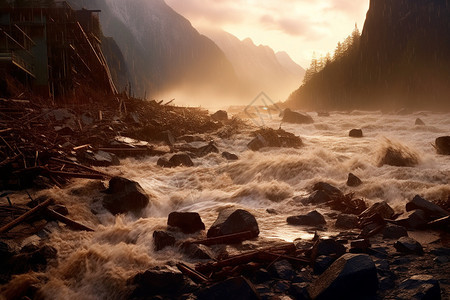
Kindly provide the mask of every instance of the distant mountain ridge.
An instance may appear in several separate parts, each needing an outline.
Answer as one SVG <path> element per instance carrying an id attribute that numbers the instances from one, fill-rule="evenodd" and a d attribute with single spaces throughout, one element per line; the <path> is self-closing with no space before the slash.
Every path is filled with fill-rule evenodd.
<path id="1" fill-rule="evenodd" d="M 238 77 L 248 88 L 251 94 L 255 95 L 262 91 L 266 93 L 275 100 L 283 100 L 288 96 L 291 90 L 298 86 L 304 76 L 305 70 L 293 61 L 286 52 L 275 53 L 270 47 L 262 45 L 256 46 L 251 39 L 247 38 L 241 41 L 233 35 L 227 32 L 219 30 L 206 30 L 200 30 L 218 45 L 232 64 Z"/>
<path id="2" fill-rule="evenodd" d="M 359 45 L 351 56 L 331 63 L 305 84 L 291 94 L 286 104 L 292 107 L 306 109 L 397 109 L 403 107 L 414 109 L 423 109 L 450 110 L 450 2 L 445 0 L 371 0 Z"/>

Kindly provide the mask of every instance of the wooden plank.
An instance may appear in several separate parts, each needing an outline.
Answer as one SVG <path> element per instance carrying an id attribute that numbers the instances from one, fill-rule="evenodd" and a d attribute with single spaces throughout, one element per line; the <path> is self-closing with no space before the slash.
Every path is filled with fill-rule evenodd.
<path id="1" fill-rule="evenodd" d="M 194 244 L 201 244 L 209 246 L 209 245 L 224 244 L 232 244 L 241 242 L 241 241 L 249 239 L 254 238 L 254 234 L 250 231 L 246 231 L 244 232 L 243 232 L 215 237 L 205 239 L 192 242 Z"/>
<path id="2" fill-rule="evenodd" d="M 85 231 L 89 231 L 93 232 L 94 230 L 86 226 L 67 217 L 53 210 L 54 209 L 47 208 L 46 210 L 46 214 L 50 217 L 59 221 L 67 225 L 71 228 L 75 230 Z"/>
<path id="3" fill-rule="evenodd" d="M 62 177 L 77 178 L 92 179 L 96 179 L 100 180 L 111 177 L 106 175 L 97 173 L 97 174 L 82 173 L 66 172 L 61 171 L 45 170 L 47 171 L 52 175 L 60 176 Z"/>
<path id="4" fill-rule="evenodd" d="M 86 166 L 70 161 L 60 159 L 51 157 L 50 160 L 51 160 L 65 164 L 75 166 L 92 172 L 103 175 L 104 176 L 107 178 L 112 178 L 113 176 L 109 174 L 96 170 L 90 167 Z"/>
<path id="5" fill-rule="evenodd" d="M 55 201 L 51 198 L 46 200 L 30 210 L 23 214 L 22 215 L 11 222 L 0 228 L 0 233 L 2 233 L 6 232 L 12 228 L 19 224 L 25 220 L 29 217 L 37 213 L 41 210 L 47 207 L 52 204 Z"/>
<path id="6" fill-rule="evenodd" d="M 178 263 L 176 266 L 181 272 L 190 278 L 195 282 L 197 283 L 201 283 L 209 281 L 209 279 L 205 276 L 199 272 L 191 268 L 185 264 L 183 263 Z"/>

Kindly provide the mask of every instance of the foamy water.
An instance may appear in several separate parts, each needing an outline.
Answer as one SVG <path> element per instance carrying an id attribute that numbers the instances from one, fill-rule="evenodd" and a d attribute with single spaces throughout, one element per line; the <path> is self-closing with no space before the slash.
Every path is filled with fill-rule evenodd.
<path id="1" fill-rule="evenodd" d="M 207 228 L 213 223 L 220 209 L 231 206 L 247 209 L 257 217 L 261 232 L 258 241 L 244 243 L 244 247 L 252 248 L 275 239 L 290 241 L 297 238 L 310 239 L 316 229 L 312 228 L 286 225 L 286 217 L 308 212 L 313 209 L 294 200 L 294 196 L 304 196 L 309 194 L 314 183 L 324 181 L 331 183 L 346 193 L 352 192 L 370 202 L 384 199 L 400 212 L 406 201 L 419 194 L 430 200 L 446 198 L 450 193 L 450 156 L 437 155 L 432 145 L 436 137 L 450 134 L 450 114 L 438 114 L 425 112 L 402 116 L 382 114 L 378 112 L 363 112 L 341 113 L 335 112 L 329 117 L 319 117 L 311 113 L 316 123 L 308 125 L 281 124 L 282 128 L 301 137 L 305 145 L 298 149 L 268 149 L 258 152 L 249 151 L 246 146 L 251 139 L 250 132 L 256 128 L 250 128 L 230 139 L 222 139 L 212 136 L 220 150 L 235 153 L 239 156 L 239 161 L 229 162 L 215 153 L 193 160 L 196 167 L 165 169 L 156 166 L 157 157 L 142 159 L 125 159 L 119 167 L 107 168 L 107 172 L 138 181 L 151 197 L 151 203 L 144 213 L 143 217 L 138 219 L 130 215 L 114 216 L 102 209 L 98 183 L 82 180 L 74 182 L 69 189 L 46 192 L 57 198 L 66 201 L 72 217 L 96 229 L 93 233 L 72 232 L 66 229 L 55 229 L 50 232 L 51 243 L 59 252 L 59 264 L 46 273 L 47 280 L 42 289 L 43 296 L 50 299 L 120 299 L 127 295 L 126 280 L 131 276 L 152 266 L 186 258 L 173 247 L 159 252 L 154 252 L 152 234 L 154 230 L 165 229 L 168 214 L 172 211 L 194 211 L 199 212 Z M 383 149 L 390 144 L 399 144 L 419 157 L 419 164 L 415 167 L 378 166 L 379 156 Z M 319 231 L 319 235 L 329 235 L 337 232 L 333 226 L 334 220 L 327 207 L 319 207 L 318 211 L 325 214 L 328 224 L 324 231 Z M 354 188 L 345 185 L 349 171 L 355 174 L 364 182 L 361 186 Z M 364 138 L 349 138 L 348 133 L 351 128 L 363 128 Z M 265 125 L 275 128 L 280 127 L 280 119 L 276 118 Z M 415 126 L 414 121 L 419 116 L 427 126 Z M 268 208 L 275 210 L 276 214 L 267 213 Z M 184 238 L 184 234 L 178 234 L 177 238 Z M 196 143 L 200 146 L 206 143 Z"/>

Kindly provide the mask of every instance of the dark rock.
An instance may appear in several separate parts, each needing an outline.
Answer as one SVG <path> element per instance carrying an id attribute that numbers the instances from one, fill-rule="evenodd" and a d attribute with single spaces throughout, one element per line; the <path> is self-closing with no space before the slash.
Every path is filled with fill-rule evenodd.
<path id="1" fill-rule="evenodd" d="M 401 292 L 397 297 L 400 299 L 406 299 L 429 300 L 441 300 L 441 291 L 439 281 L 435 279 L 429 275 L 415 275 L 410 278 L 400 283 L 399 288 Z"/>
<path id="2" fill-rule="evenodd" d="M 267 208 L 269 209 L 266 209 L 266 212 L 270 214 L 277 215 L 278 213 L 275 209 L 271 208 Z"/>
<path id="3" fill-rule="evenodd" d="M 156 267 L 141 273 L 139 273 L 129 280 L 129 284 L 135 287 L 135 288 L 131 296 L 133 298 L 143 298 L 155 295 L 179 295 L 183 293 L 186 283 L 183 274 L 178 270 L 170 266 L 166 266 L 163 268 Z"/>
<path id="4" fill-rule="evenodd" d="M 346 248 L 342 244 L 338 242 L 333 239 L 321 239 L 315 246 L 315 248 L 313 248 L 313 252 L 315 252 L 317 257 L 323 255 L 328 256 L 332 255 L 335 257 L 339 257 L 345 254 L 346 252 Z"/>
<path id="5" fill-rule="evenodd" d="M 189 167 L 194 166 L 194 165 L 189 155 L 185 153 L 179 153 L 172 156 L 169 161 L 172 167 L 184 166 Z"/>
<path id="6" fill-rule="evenodd" d="M 192 233 L 205 229 L 205 226 L 201 219 L 200 215 L 195 212 L 171 212 L 168 217 L 167 225 L 179 228 L 182 232 L 187 234 Z"/>
<path id="7" fill-rule="evenodd" d="M 149 203 L 149 197 L 138 183 L 134 181 L 121 177 L 114 177 L 110 180 L 108 189 L 104 191 L 107 195 L 103 199 L 103 206 L 107 209 L 113 214 L 118 214 L 122 213 L 131 212 L 137 213 L 146 207 Z"/>
<path id="8" fill-rule="evenodd" d="M 416 229 L 421 227 L 427 224 L 428 220 L 425 212 L 422 210 L 417 209 L 417 210 L 407 212 L 403 214 L 394 221 L 399 225 L 402 226 L 409 228 L 413 228 Z"/>
<path id="9" fill-rule="evenodd" d="M 421 126 L 425 126 L 425 123 L 419 118 L 418 117 L 415 121 L 415 125 Z"/>
<path id="10" fill-rule="evenodd" d="M 326 223 L 325 218 L 320 213 L 315 210 L 310 212 L 305 215 L 293 216 L 288 217 L 287 219 L 287 223 L 293 225 L 305 225 L 312 226 L 325 225 Z"/>
<path id="11" fill-rule="evenodd" d="M 94 120 L 94 118 L 91 113 L 87 112 L 86 112 L 82 114 L 80 118 L 82 123 L 84 124 L 82 125 L 86 125 L 88 126 L 93 124 Z"/>
<path id="12" fill-rule="evenodd" d="M 336 258 L 330 257 L 331 256 L 320 255 L 322 256 L 318 256 L 315 261 L 314 264 L 313 270 L 315 274 L 319 275 L 321 274 L 332 265 Z"/>
<path id="13" fill-rule="evenodd" d="M 276 130 L 269 128 L 263 128 L 254 132 L 255 138 L 246 146 L 253 151 L 257 151 L 265 147 L 291 147 L 295 148 L 304 145 L 301 139 L 293 134 L 285 131 L 281 129 Z"/>
<path id="14" fill-rule="evenodd" d="M 360 214 L 360 218 L 366 218 L 371 216 L 375 214 L 379 214 L 382 217 L 386 219 L 391 219 L 395 212 L 394 211 L 385 201 L 380 201 L 382 202 L 377 202 L 375 203 L 363 212 Z"/>
<path id="15" fill-rule="evenodd" d="M 85 152 L 81 152 L 77 155 L 77 159 L 82 162 L 89 165 L 102 167 L 118 165 L 120 164 L 120 162 L 116 155 L 112 153 L 99 150 L 100 151 L 91 151 L 89 150 Z"/>
<path id="16" fill-rule="evenodd" d="M 395 286 L 395 276 L 384 276 L 379 278 L 379 289 L 383 291 L 393 289 Z"/>
<path id="17" fill-rule="evenodd" d="M 347 186 L 349 186 L 353 187 L 361 185 L 362 183 L 361 179 L 360 179 L 355 175 L 353 173 L 349 173 L 348 175 Z"/>
<path id="18" fill-rule="evenodd" d="M 57 134 L 61 136 L 70 136 L 75 134 L 75 131 L 69 126 L 55 126 L 54 129 Z"/>
<path id="19" fill-rule="evenodd" d="M 310 124 L 314 122 L 314 121 L 310 115 L 304 114 L 292 111 L 291 109 L 287 108 L 283 111 L 283 115 L 282 122 L 292 123 L 299 124 Z"/>
<path id="20" fill-rule="evenodd" d="M 426 200 L 418 195 L 416 195 L 411 201 L 406 204 L 406 211 L 410 211 L 414 210 L 419 209 L 427 213 L 430 217 L 435 218 L 439 218 L 444 217 L 449 215 L 449 213 L 437 205 L 433 203 Z"/>
<path id="21" fill-rule="evenodd" d="M 252 277 L 252 282 L 259 283 L 263 283 L 268 281 L 272 279 L 272 277 L 271 275 L 266 269 L 262 268 L 254 272 L 253 276 Z"/>
<path id="22" fill-rule="evenodd" d="M 164 157 L 162 157 L 158 159 L 157 164 L 157 165 L 165 168 L 169 168 L 173 167 L 171 162 L 166 158 Z"/>
<path id="23" fill-rule="evenodd" d="M 339 189 L 328 183 L 324 182 L 318 182 L 313 186 L 313 190 L 316 191 L 322 191 L 326 193 L 330 196 L 343 196 L 343 193 Z"/>
<path id="24" fill-rule="evenodd" d="M 346 254 L 337 260 L 321 275 L 309 286 L 308 291 L 311 298 L 319 300 L 324 299 L 361 299 L 367 296 L 375 295 L 378 288 L 378 284 L 377 271 L 374 263 L 368 255 L 360 254 Z"/>
<path id="25" fill-rule="evenodd" d="M 228 120 L 228 116 L 227 112 L 223 110 L 220 110 L 211 115 L 211 118 L 216 121 L 226 121 Z"/>
<path id="26" fill-rule="evenodd" d="M 371 244 L 369 240 L 367 239 L 357 239 L 359 240 L 354 240 L 350 242 L 350 252 L 353 253 L 367 253 L 368 250 L 371 246 Z"/>
<path id="27" fill-rule="evenodd" d="M 212 141 L 207 145 L 203 146 L 199 148 L 195 151 L 198 157 L 202 157 L 205 156 L 210 153 L 219 153 L 219 150 L 215 145 L 213 141 Z"/>
<path id="28" fill-rule="evenodd" d="M 209 260 L 214 259 L 214 255 L 210 248 L 204 245 L 199 244 L 195 244 L 187 242 L 181 246 L 181 247 L 184 253 L 189 257 L 193 259 L 207 259 Z"/>
<path id="29" fill-rule="evenodd" d="M 252 283 L 245 278 L 241 276 L 240 277 L 230 278 L 224 281 L 220 282 L 208 287 L 203 289 L 196 293 L 198 300 L 231 300 L 229 299 L 238 300 L 243 300 L 260 299 L 259 295 Z"/>
<path id="30" fill-rule="evenodd" d="M 345 214 L 341 214 L 337 217 L 335 225 L 337 228 L 348 229 L 353 229 L 358 227 L 358 217 L 354 215 Z"/>
<path id="31" fill-rule="evenodd" d="M 436 149 L 438 154 L 446 155 L 450 155 L 450 136 L 441 136 L 443 137 L 438 137 L 435 141 Z"/>
<path id="32" fill-rule="evenodd" d="M 14 256 L 9 259 L 8 264 L 9 266 L 8 271 L 12 274 L 20 274 L 25 273 L 29 271 L 43 271 L 46 267 L 49 261 L 57 257 L 57 250 L 50 246 L 46 245 L 40 248 L 38 247 L 33 247 Z"/>
<path id="33" fill-rule="evenodd" d="M 415 240 L 409 237 L 401 237 L 394 245 L 395 249 L 399 252 L 415 254 L 422 255 L 424 252 L 421 244 Z"/>
<path id="34" fill-rule="evenodd" d="M 379 166 L 388 165 L 400 167 L 412 167 L 416 166 L 419 162 L 419 158 L 417 154 L 413 151 L 402 145 L 397 144 L 390 144 L 382 150 L 382 152 L 379 158 Z"/>
<path id="35" fill-rule="evenodd" d="M 291 264 L 286 260 L 278 260 L 280 261 L 275 261 L 271 266 L 269 270 L 273 275 L 275 277 L 284 280 L 291 280 L 295 276 L 295 272 Z"/>
<path id="36" fill-rule="evenodd" d="M 258 224 L 255 218 L 252 214 L 247 211 L 240 209 L 229 208 L 221 211 L 218 217 L 207 233 L 208 238 L 250 231 L 252 237 L 257 237 L 259 234 L 259 229 Z"/>
<path id="37" fill-rule="evenodd" d="M 356 137 L 358 138 L 363 137 L 363 133 L 361 129 L 352 129 L 351 131 L 350 129 L 349 136 L 350 137 Z"/>
<path id="38" fill-rule="evenodd" d="M 405 236 L 408 236 L 407 230 L 404 227 L 396 225 L 390 224 L 388 224 L 383 230 L 383 238 L 388 239 L 398 239 Z"/>
<path id="39" fill-rule="evenodd" d="M 315 205 L 329 202 L 331 199 L 329 195 L 325 192 L 321 190 L 316 190 L 318 191 L 314 191 L 309 197 L 301 199 L 300 202 L 306 205 L 307 204 L 313 204 Z"/>
<path id="40" fill-rule="evenodd" d="M 153 234 L 153 238 L 156 252 L 157 251 L 161 250 L 169 246 L 174 246 L 175 242 L 175 237 L 168 233 L 164 231 L 154 231 Z"/>
<path id="41" fill-rule="evenodd" d="M 0 264 L 8 259 L 14 255 L 14 253 L 8 244 L 2 241 L 0 241 Z"/>
<path id="42" fill-rule="evenodd" d="M 284 294 L 289 290 L 290 286 L 290 282 L 285 280 L 281 280 L 279 281 L 275 281 L 275 282 L 272 287 L 272 288 L 275 293 Z"/>
<path id="43" fill-rule="evenodd" d="M 66 206 L 60 204 L 56 204 L 49 207 L 49 208 L 53 210 L 62 215 L 66 216 L 70 213 L 69 212 Z"/>
<path id="44" fill-rule="evenodd" d="M 289 290 L 289 294 L 295 298 L 293 299 L 300 300 L 309 300 L 311 299 L 309 295 L 307 290 L 308 284 L 304 282 L 302 283 L 295 283 L 291 284 L 291 286 Z"/>
<path id="45" fill-rule="evenodd" d="M 222 154 L 222 158 L 223 157 L 228 160 L 238 160 L 238 156 L 235 154 L 227 152 L 223 152 Z"/>

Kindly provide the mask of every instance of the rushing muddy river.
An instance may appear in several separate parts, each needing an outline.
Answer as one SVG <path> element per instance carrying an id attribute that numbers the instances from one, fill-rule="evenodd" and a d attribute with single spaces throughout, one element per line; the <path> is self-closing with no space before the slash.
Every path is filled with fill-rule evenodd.
<path id="1" fill-rule="evenodd" d="M 267 126 L 284 129 L 301 137 L 305 145 L 299 149 L 285 148 L 266 148 L 258 152 L 248 151 L 247 144 L 252 138 L 249 134 L 256 128 L 251 126 L 228 139 L 221 139 L 214 135 L 204 136 L 205 141 L 213 139 L 220 150 L 238 154 L 239 161 L 227 161 L 220 154 L 212 153 L 204 157 L 193 159 L 195 166 L 164 169 L 156 165 L 157 157 L 121 160 L 121 166 L 106 168 L 107 172 L 138 181 L 151 197 L 151 203 L 140 219 L 130 215 L 111 216 L 101 205 L 100 183 L 86 180 L 76 181 L 64 190 L 55 189 L 47 192 L 57 199 L 64 199 L 73 217 L 96 229 L 93 233 L 73 232 L 66 229 L 57 229 L 57 223 L 48 226 L 51 243 L 59 252 L 58 265 L 50 268 L 45 275 L 48 279 L 42 289 L 43 295 L 49 299 L 120 299 L 127 295 L 126 280 L 138 272 L 170 261 L 187 260 L 177 249 L 170 247 L 158 252 L 154 252 L 152 234 L 154 230 L 166 228 L 168 214 L 172 211 L 195 211 L 200 214 L 207 228 L 214 222 L 220 209 L 232 206 L 247 209 L 256 216 L 260 229 L 260 237 L 257 241 L 245 242 L 241 247 L 250 249 L 274 240 L 291 241 L 298 238 L 311 239 L 316 229 L 288 225 L 285 217 L 311 211 L 312 207 L 304 206 L 294 199 L 310 194 L 314 182 L 325 181 L 334 185 L 346 193 L 353 192 L 368 202 L 384 200 L 397 210 L 401 212 L 406 201 L 418 194 L 429 200 L 445 199 L 450 193 L 450 156 L 437 155 L 432 145 L 437 137 L 450 134 L 450 114 L 439 114 L 424 112 L 406 115 L 388 115 L 377 112 L 334 113 L 321 117 L 312 112 L 315 122 L 307 125 L 280 124 L 280 118 L 276 117 L 266 122 Z M 418 164 L 414 167 L 379 166 L 379 161 L 384 149 L 392 144 L 406 152 L 418 157 Z M 317 233 L 322 236 L 338 233 L 334 226 L 334 214 L 324 206 L 316 209 L 325 215 L 328 226 Z M 349 171 L 360 177 L 364 184 L 354 188 L 345 185 Z M 351 138 L 347 135 L 352 128 L 363 128 L 364 138 Z M 424 122 L 425 126 L 417 126 L 413 123 L 419 116 Z M 203 146 L 206 142 L 194 142 L 193 146 Z"/>

